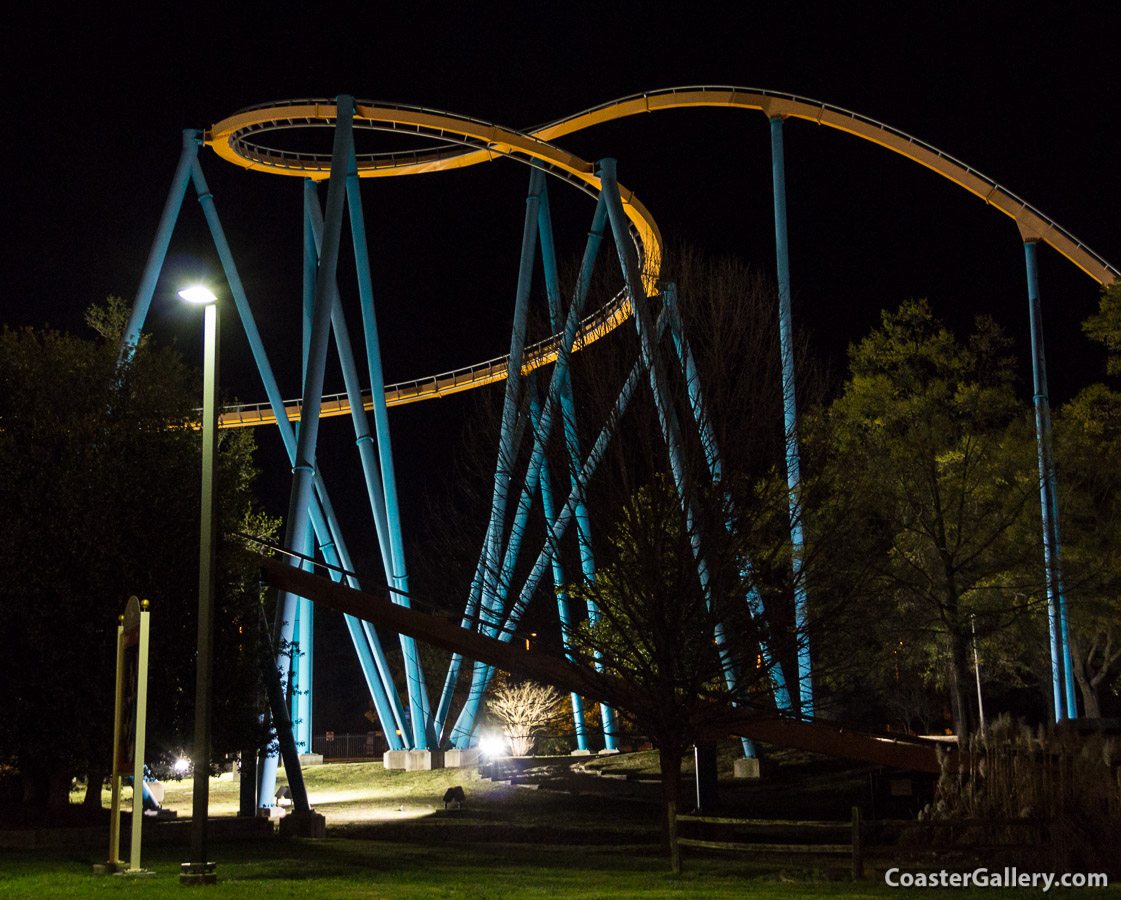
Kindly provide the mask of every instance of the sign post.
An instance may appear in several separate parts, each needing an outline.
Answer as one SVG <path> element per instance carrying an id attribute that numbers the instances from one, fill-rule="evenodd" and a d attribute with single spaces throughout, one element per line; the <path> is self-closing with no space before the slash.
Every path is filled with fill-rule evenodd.
<path id="1" fill-rule="evenodd" d="M 149 601 L 132 596 L 118 622 L 113 761 L 109 858 L 105 866 L 94 866 L 95 871 L 109 873 L 146 874 L 140 866 L 143 806 L 149 631 Z M 120 860 L 120 810 L 121 780 L 130 775 L 133 779 L 133 790 L 130 859 L 127 869 Z"/>

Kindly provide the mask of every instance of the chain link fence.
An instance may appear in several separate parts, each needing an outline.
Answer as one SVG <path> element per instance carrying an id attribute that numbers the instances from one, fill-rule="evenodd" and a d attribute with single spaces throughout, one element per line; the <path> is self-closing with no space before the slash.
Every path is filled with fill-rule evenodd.
<path id="1" fill-rule="evenodd" d="M 365 760 L 380 759 L 388 748 L 388 744 L 383 734 L 372 732 L 357 734 L 326 732 L 326 734 L 312 735 L 312 752 L 323 756 L 324 761 Z"/>

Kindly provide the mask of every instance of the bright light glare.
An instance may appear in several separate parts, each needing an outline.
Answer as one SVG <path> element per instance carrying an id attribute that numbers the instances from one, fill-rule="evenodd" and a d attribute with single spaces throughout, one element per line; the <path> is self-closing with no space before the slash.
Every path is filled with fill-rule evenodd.
<path id="1" fill-rule="evenodd" d="M 216 296 L 208 288 L 199 285 L 195 285 L 179 291 L 177 295 L 187 302 L 198 304 L 210 304 L 216 302 Z"/>
<path id="2" fill-rule="evenodd" d="M 186 773 L 189 769 L 191 764 L 189 759 L 185 758 L 178 758 L 175 762 L 173 766 L 174 771 L 179 775 Z"/>
<path id="3" fill-rule="evenodd" d="M 485 734 L 480 736 L 479 745 L 479 749 L 482 755 L 489 758 L 494 758 L 507 755 L 506 741 L 502 736 L 495 734 Z"/>

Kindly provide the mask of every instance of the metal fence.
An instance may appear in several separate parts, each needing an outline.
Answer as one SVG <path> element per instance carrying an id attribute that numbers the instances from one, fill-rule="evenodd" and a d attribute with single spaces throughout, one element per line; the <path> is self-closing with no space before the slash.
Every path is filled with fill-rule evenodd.
<path id="1" fill-rule="evenodd" d="M 323 756 L 325 761 L 355 760 L 364 759 L 380 759 L 389 746 L 383 734 L 372 732 L 357 734 L 327 732 L 312 737 L 312 752 Z"/>

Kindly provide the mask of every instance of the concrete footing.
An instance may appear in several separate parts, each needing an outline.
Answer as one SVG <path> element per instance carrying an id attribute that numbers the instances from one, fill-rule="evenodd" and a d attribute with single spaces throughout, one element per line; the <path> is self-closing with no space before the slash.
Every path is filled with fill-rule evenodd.
<path id="1" fill-rule="evenodd" d="M 473 750 L 466 751 L 392 750 L 383 754 L 383 768 L 410 771 L 435 770 L 449 766 L 445 757 L 450 753 L 465 754 L 476 753 L 475 762 L 458 762 L 459 766 L 476 764 L 478 760 L 477 751 Z M 463 756 L 457 757 L 462 760 Z"/>
<path id="2" fill-rule="evenodd" d="M 299 754 L 298 757 L 300 764 L 302 768 L 310 766 L 321 765 L 324 763 L 324 758 L 322 754 L 311 753 L 307 754 Z"/>
<path id="3" fill-rule="evenodd" d="M 405 770 L 406 766 L 406 756 L 409 751 L 403 750 L 387 750 L 383 755 L 383 765 L 385 769 Z"/>
<path id="4" fill-rule="evenodd" d="M 99 875 L 106 875 L 122 873 L 129 868 L 128 862 L 119 861 L 117 862 L 108 862 L 101 864 L 94 864 L 91 868 L 92 874 Z"/>
<path id="5" fill-rule="evenodd" d="M 181 863 L 180 884 L 188 886 L 217 884 L 216 863 L 212 862 L 204 863 Z"/>
<path id="6" fill-rule="evenodd" d="M 405 771 L 439 770 L 445 767 L 444 759 L 445 755 L 444 751 L 438 750 L 433 751 L 427 750 L 411 750 L 406 752 Z"/>
<path id="7" fill-rule="evenodd" d="M 762 778 L 762 772 L 761 761 L 757 758 L 739 758 L 734 761 L 734 778 L 757 779 Z"/>
<path id="8" fill-rule="evenodd" d="M 324 815 L 317 813 L 313 810 L 306 813 L 296 812 L 289 813 L 279 820 L 279 834 L 284 837 L 325 838 L 325 819 Z"/>
<path id="9" fill-rule="evenodd" d="M 480 751 L 476 748 L 471 748 L 467 749 L 452 749 L 444 751 L 444 768 L 457 768 L 475 766 L 479 764 L 480 758 Z"/>
<path id="10" fill-rule="evenodd" d="M 589 750 L 585 749 L 577 749 L 572 751 L 570 755 L 573 756 L 589 756 L 593 753 Z"/>
<path id="11" fill-rule="evenodd" d="M 615 755 L 621 752 L 617 749 L 610 749 L 606 748 L 598 751 L 598 755 Z"/>

